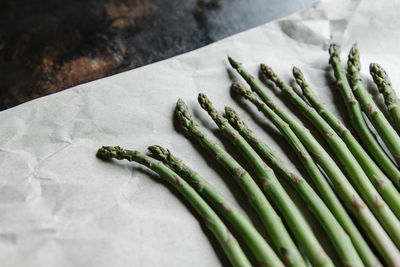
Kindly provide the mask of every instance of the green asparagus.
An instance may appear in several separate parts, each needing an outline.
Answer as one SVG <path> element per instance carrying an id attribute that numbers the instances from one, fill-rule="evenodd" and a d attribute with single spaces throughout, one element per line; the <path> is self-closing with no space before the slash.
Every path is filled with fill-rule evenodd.
<path id="1" fill-rule="evenodd" d="M 396 266 L 400 260 L 400 253 L 395 245 L 371 212 L 362 199 L 354 189 L 340 169 L 329 155 L 307 130 L 302 128 L 295 120 L 292 119 L 285 122 L 295 133 L 307 148 L 313 156 L 314 160 L 324 169 L 326 173 L 345 202 L 347 206 L 351 211 L 372 241 L 373 243 L 389 266 Z M 279 107 L 269 102 L 270 107 L 262 101 L 250 91 L 246 90 L 241 86 L 237 85 L 232 87 L 236 92 L 252 102 L 273 122 L 280 118 L 278 111 L 283 112 Z"/>
<path id="2" fill-rule="evenodd" d="M 361 65 L 360 62 L 360 56 L 358 48 L 356 42 L 351 49 L 348 58 L 348 70 L 350 83 L 355 96 L 360 103 L 362 109 L 369 119 L 374 127 L 377 131 L 385 144 L 393 156 L 398 164 L 400 164 L 400 137 L 387 120 L 382 112 L 381 112 L 364 86 L 362 78 L 360 74 Z"/>
<path id="3" fill-rule="evenodd" d="M 355 98 L 347 79 L 345 70 L 341 64 L 340 55 L 340 46 L 332 42 L 329 49 L 330 57 L 329 61 L 332 66 L 337 82 L 337 87 L 343 99 L 350 118 L 350 122 L 359 137 L 365 148 L 384 172 L 394 181 L 398 181 L 400 178 L 399 171 L 395 165 L 384 151 L 370 130 L 364 119 L 359 102 Z"/>
<path id="4" fill-rule="evenodd" d="M 220 115 L 206 95 L 200 93 L 198 96 L 198 101 L 203 109 L 208 112 L 223 134 L 236 148 L 254 171 L 264 191 L 279 209 L 284 219 L 311 263 L 316 266 L 333 266 L 332 262 L 314 235 L 311 229 L 299 210 L 278 181 L 272 169 L 268 166 L 265 163 L 240 134 L 229 124 L 228 120 Z M 350 247 L 354 250 L 349 239 Z M 359 258 L 355 257 L 355 264 Z M 358 256 L 355 250 L 354 255 Z"/>
<path id="5" fill-rule="evenodd" d="M 348 148 L 360 164 L 377 190 L 398 218 L 400 218 L 400 195 L 390 180 L 386 176 L 369 156 L 368 154 L 358 142 L 347 128 L 342 124 L 340 120 L 333 115 L 317 98 L 307 83 L 301 71 L 297 68 L 293 68 L 293 74 L 295 77 L 296 81 L 303 90 L 305 96 L 318 112 L 325 120 L 343 140 L 346 144 Z M 316 116 L 316 111 L 314 110 L 311 112 Z"/>
<path id="6" fill-rule="evenodd" d="M 213 156 L 217 162 L 221 164 L 232 176 L 239 184 L 246 195 L 250 203 L 258 214 L 267 232 L 271 238 L 279 254 L 287 266 L 306 266 L 305 262 L 278 215 L 272 207 L 256 183 L 246 170 L 217 143 L 212 140 L 206 135 L 194 120 L 183 100 L 179 99 L 177 103 L 176 114 L 180 124 L 187 132 L 190 137 L 191 137 Z"/>
<path id="7" fill-rule="evenodd" d="M 400 222 L 386 204 L 370 183 L 364 172 L 358 163 L 349 151 L 345 150 L 346 146 L 340 138 L 335 138 L 335 132 L 327 125 L 328 127 L 324 129 L 323 135 L 337 154 L 343 165 L 355 182 L 355 184 L 360 191 L 360 193 L 365 199 L 372 212 L 376 215 L 378 219 L 395 243 L 400 247 Z M 309 131 L 304 131 L 303 127 L 288 113 L 274 103 L 273 99 L 268 95 L 267 91 L 258 84 L 256 80 L 243 69 L 239 63 L 233 64 L 234 60 L 230 59 L 231 65 L 236 68 L 245 80 L 249 83 L 251 87 L 273 111 L 292 127 L 291 128 L 304 144 L 310 140 L 315 140 Z M 326 168 L 331 170 L 335 169 L 343 174 L 331 158 L 321 146 L 320 153 L 325 152 L 327 156 L 321 159 L 318 163 L 322 168 Z M 312 112 L 312 108 L 308 105 L 307 112 Z M 352 164 L 342 159 L 347 158 Z M 319 122 L 323 123 L 322 118 Z M 271 79 L 273 76 L 271 72 Z M 310 148 L 306 145 L 309 150 Z"/>
<path id="8" fill-rule="evenodd" d="M 125 159 L 129 161 L 134 161 L 147 167 L 159 174 L 164 179 L 174 187 L 178 191 L 179 191 L 192 206 L 201 216 L 204 220 L 206 226 L 214 235 L 223 249 L 233 266 L 251 266 L 251 265 L 235 238 L 218 216 L 191 186 L 175 173 L 159 161 L 143 154 L 137 151 L 124 150 L 119 147 L 104 147 L 104 146 L 98 150 L 97 157 L 106 160 L 113 158 L 120 160 Z M 276 264 L 270 266 L 282 266 L 277 258 L 276 260 Z"/>
<path id="9" fill-rule="evenodd" d="M 310 88 L 299 68 L 293 67 L 293 74 L 296 80 L 297 84 L 301 87 L 303 94 L 309 102 L 344 141 L 365 170 L 371 174 L 375 173 L 377 178 L 372 181 L 376 188 L 377 188 L 381 191 L 390 191 L 386 194 L 392 195 L 398 210 L 400 209 L 400 196 L 390 181 L 384 175 L 381 170 L 352 134 L 336 116 L 331 112 L 327 108 L 318 98 L 314 91 Z M 395 166 L 392 173 L 396 174 L 389 177 L 400 187 L 400 172 Z M 387 202 L 394 202 L 389 200 L 382 193 L 382 195 Z"/>
<path id="10" fill-rule="evenodd" d="M 334 192 L 314 162 L 306 149 L 294 133 L 283 120 L 277 117 L 274 123 L 294 150 L 303 164 L 305 166 L 325 203 L 319 197 L 303 178 L 278 156 L 268 145 L 261 141 L 232 108 L 226 107 L 225 112 L 229 121 L 258 153 L 260 155 L 271 164 L 272 168 L 282 176 L 289 180 L 293 186 L 297 189 L 308 206 L 321 223 L 342 258 L 344 264 L 350 266 L 357 265 L 351 262 L 358 259 L 358 256 L 350 246 L 353 244 L 365 265 L 370 267 L 381 266 L 380 262 L 371 250 L 345 210 Z M 347 235 L 350 237 L 351 241 L 347 239 Z M 342 227 L 338 226 L 339 222 Z"/>
<path id="11" fill-rule="evenodd" d="M 214 209 L 221 216 L 226 219 L 234 229 L 238 235 L 240 235 L 255 257 L 259 266 L 265 266 L 269 262 L 277 258 L 275 253 L 265 240 L 249 221 L 241 213 L 236 207 L 232 204 L 218 191 L 209 183 L 196 172 L 186 165 L 178 158 L 173 155 L 169 150 L 159 146 L 152 146 L 148 148 L 152 156 L 161 161 L 169 167 L 189 183 Z"/>
<path id="12" fill-rule="evenodd" d="M 372 184 L 362 167 L 343 141 L 329 125 L 326 121 L 319 116 L 315 109 L 306 103 L 291 87 L 286 84 L 275 74 L 271 68 L 263 64 L 262 63 L 261 68 L 262 73 L 271 81 L 282 90 L 292 103 L 294 103 L 300 111 L 315 127 L 321 134 L 330 146 L 334 152 L 347 173 L 353 184 L 356 188 L 367 204 L 396 244 L 400 246 L 400 222 L 394 213 L 383 199 Z M 378 173 L 370 173 L 371 175 L 370 179 L 373 181 L 377 178 Z M 396 202 L 391 195 L 386 195 L 391 202 L 395 206 Z"/>
<path id="13" fill-rule="evenodd" d="M 397 131 L 400 131 L 400 102 L 395 91 L 392 87 L 391 81 L 388 75 L 384 69 L 380 65 L 376 63 L 370 63 L 370 71 L 371 75 L 379 90 L 383 94 L 387 109 L 393 121 Z M 399 183 L 400 185 L 400 180 Z"/>

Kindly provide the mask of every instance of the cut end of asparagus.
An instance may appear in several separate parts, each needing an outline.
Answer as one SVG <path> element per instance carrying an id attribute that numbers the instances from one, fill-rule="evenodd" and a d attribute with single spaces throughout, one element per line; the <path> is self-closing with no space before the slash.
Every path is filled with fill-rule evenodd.
<path id="1" fill-rule="evenodd" d="M 303 88 L 307 87 L 308 85 L 303 74 L 300 69 L 294 66 L 292 72 L 297 84 L 304 90 Z"/>
<path id="2" fill-rule="evenodd" d="M 96 155 L 99 159 L 106 160 L 111 160 L 112 158 L 121 159 L 120 154 L 121 148 L 117 146 L 118 147 L 108 146 L 103 146 L 97 151 Z"/>
<path id="3" fill-rule="evenodd" d="M 281 82 L 280 78 L 277 75 L 273 70 L 272 68 L 264 64 L 261 64 L 260 67 L 261 71 L 266 77 L 268 79 L 272 81 L 276 84 L 280 84 Z"/>
<path id="4" fill-rule="evenodd" d="M 234 109 L 228 106 L 226 106 L 225 109 L 225 113 L 228 120 L 233 127 L 238 130 L 239 129 L 245 128 L 248 130 L 249 130 L 247 126 L 242 120 Z"/>
<path id="5" fill-rule="evenodd" d="M 231 66 L 236 69 L 240 67 L 241 63 L 240 63 L 236 61 L 232 58 L 229 56 L 228 55 L 228 59 Z"/>
<path id="6" fill-rule="evenodd" d="M 389 86 L 391 86 L 391 81 L 388 75 L 384 69 L 383 67 L 376 63 L 371 63 L 370 66 L 370 73 L 373 78 L 374 82 L 379 86 L 377 87 L 382 87 L 386 85 Z"/>
<path id="7" fill-rule="evenodd" d="M 187 128 L 191 126 L 196 126 L 198 125 L 194 122 L 193 117 L 189 111 L 188 107 L 187 106 L 182 99 L 178 99 L 176 107 L 176 114 L 179 121 L 182 126 L 182 127 Z"/>
<path id="8" fill-rule="evenodd" d="M 354 43 L 349 53 L 348 58 L 348 67 L 350 74 L 357 72 L 359 72 L 361 68 L 360 57 L 360 55 L 357 43 L 358 42 Z"/>

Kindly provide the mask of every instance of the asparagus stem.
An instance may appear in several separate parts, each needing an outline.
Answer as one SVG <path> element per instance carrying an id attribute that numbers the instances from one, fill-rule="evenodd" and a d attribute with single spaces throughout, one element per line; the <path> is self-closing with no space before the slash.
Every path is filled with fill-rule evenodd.
<path id="1" fill-rule="evenodd" d="M 355 266 L 364 266 L 349 237 L 325 204 L 301 175 L 291 168 L 283 161 L 268 147 L 259 140 L 253 134 L 251 139 L 242 130 L 238 129 L 239 132 L 242 136 L 257 152 L 261 156 L 267 159 L 274 171 L 278 173 L 292 184 L 305 202 L 310 210 L 319 221 L 323 227 L 338 253 L 344 265 Z M 226 114 L 230 113 L 234 112 L 232 109 L 226 108 Z M 242 125 L 248 130 L 247 126 L 242 121 Z M 241 120 L 237 116 L 236 119 Z M 246 133 L 250 133 L 247 130 Z M 260 146 L 263 148 L 260 150 Z"/>
<path id="2" fill-rule="evenodd" d="M 332 189 L 312 159 L 305 147 L 286 123 L 278 117 L 274 123 L 294 150 L 305 167 L 325 202 L 324 203 L 303 178 L 277 155 L 268 145 L 261 141 L 232 108 L 226 107 L 225 112 L 229 121 L 249 143 L 263 158 L 269 162 L 274 170 L 291 182 L 291 183 L 298 191 L 310 209 L 321 223 L 342 259 L 343 263 L 349 266 L 358 265 L 353 261 L 358 261 L 359 257 L 352 247 L 353 244 L 365 265 L 370 267 L 381 266 L 381 264 L 368 245 L 354 224 Z M 352 241 L 342 236 L 343 228 Z"/>
<path id="3" fill-rule="evenodd" d="M 344 126 L 338 118 L 326 108 L 324 104 L 320 102 L 315 94 L 309 86 L 300 70 L 297 68 L 293 68 L 293 73 L 297 82 L 302 89 L 304 94 L 311 104 L 326 121 L 344 141 L 351 152 L 353 154 L 360 164 L 377 190 L 391 208 L 398 218 L 400 218 L 400 195 L 392 183 L 375 163 L 369 155 L 358 142 L 348 129 Z"/>
<path id="4" fill-rule="evenodd" d="M 400 222 L 394 213 L 388 206 L 374 187 L 358 161 L 350 151 L 344 142 L 336 133 L 325 120 L 320 117 L 314 108 L 307 104 L 294 90 L 294 89 L 287 85 L 275 74 L 271 68 L 263 64 L 262 63 L 261 68 L 262 73 L 277 86 L 280 88 L 289 99 L 300 111 L 315 127 L 321 134 L 333 150 L 347 173 L 353 184 L 356 188 L 367 204 L 394 241 L 400 246 Z M 378 173 L 371 173 L 371 180 L 377 179 Z M 387 195 L 391 201 L 395 201 Z M 382 179 L 380 176 L 378 179 Z"/>
<path id="5" fill-rule="evenodd" d="M 307 148 L 313 156 L 314 160 L 323 168 L 348 207 L 359 222 L 389 266 L 396 266 L 400 259 L 400 253 L 397 248 L 361 198 L 330 156 L 314 138 L 307 129 L 303 129 L 296 121 L 292 119 L 287 121 L 281 117 L 288 125 Z M 246 90 L 241 86 L 237 85 L 232 87 L 235 91 L 249 100 L 273 122 L 279 119 L 278 112 L 284 113 L 279 107 L 270 102 L 268 106 L 250 91 Z"/>
<path id="6" fill-rule="evenodd" d="M 395 91 L 392 87 L 392 85 L 389 77 L 385 70 L 377 63 L 370 63 L 370 71 L 371 75 L 379 90 L 383 95 L 385 100 L 386 106 L 391 117 L 398 132 L 400 132 L 400 102 Z"/>
<path id="7" fill-rule="evenodd" d="M 273 170 L 268 166 L 265 163 L 240 134 L 229 124 L 228 120 L 220 115 L 206 95 L 199 93 L 198 100 L 202 108 L 208 112 L 223 134 L 232 143 L 254 171 L 258 178 L 264 192 L 268 195 L 275 205 L 280 211 L 284 219 L 311 263 L 316 266 L 333 266 L 332 262 L 316 238 L 308 224 L 301 213 L 281 185 L 275 175 Z"/>
<path id="8" fill-rule="evenodd" d="M 102 159 L 109 159 L 114 158 L 120 160 L 125 159 L 129 161 L 134 161 L 147 167 L 154 171 L 174 187 L 178 192 L 182 194 L 185 198 L 204 220 L 206 226 L 214 235 L 223 249 L 233 266 L 251 266 L 251 265 L 235 238 L 218 216 L 193 188 L 174 172 L 160 162 L 137 151 L 124 150 L 119 147 L 104 147 L 104 146 L 97 151 L 97 156 Z"/>
<path id="9" fill-rule="evenodd" d="M 252 206 L 258 214 L 268 234 L 274 243 L 276 249 L 287 266 L 305 266 L 305 263 L 301 255 L 286 229 L 282 221 L 251 176 L 238 162 L 217 143 L 207 136 L 193 119 L 186 105 L 180 98 L 177 103 L 176 114 L 180 124 L 187 131 L 189 135 L 214 157 L 216 161 L 222 165 L 232 176 L 238 183 L 244 192 Z"/>
<path id="10" fill-rule="evenodd" d="M 355 98 L 347 79 L 345 70 L 341 64 L 340 55 L 340 46 L 334 43 L 329 47 L 330 59 L 330 63 L 334 71 L 335 76 L 337 80 L 337 87 L 344 101 L 347 111 L 349 115 L 351 124 L 362 142 L 369 153 L 387 175 L 398 185 L 400 182 L 400 173 L 396 166 L 384 151 L 370 130 L 364 119 L 359 102 Z"/>
<path id="11" fill-rule="evenodd" d="M 400 137 L 387 120 L 384 115 L 379 109 L 374 102 L 371 95 L 368 92 L 364 86 L 362 78 L 360 74 L 360 68 L 361 68 L 359 51 L 356 42 L 352 48 L 349 54 L 348 59 L 348 67 L 349 79 L 355 96 L 360 103 L 362 109 L 369 119 L 374 127 L 377 131 L 398 164 L 400 164 Z"/>
<path id="12" fill-rule="evenodd" d="M 241 213 L 236 207 L 232 204 L 218 191 L 209 183 L 196 172 L 182 162 L 183 161 L 173 155 L 169 150 L 159 146 L 151 146 L 148 149 L 155 158 L 160 160 L 184 179 L 213 207 L 216 212 L 226 220 L 242 238 L 253 254 L 260 266 L 266 266 L 271 260 L 278 259 L 275 253 L 258 231 L 255 228 Z"/>

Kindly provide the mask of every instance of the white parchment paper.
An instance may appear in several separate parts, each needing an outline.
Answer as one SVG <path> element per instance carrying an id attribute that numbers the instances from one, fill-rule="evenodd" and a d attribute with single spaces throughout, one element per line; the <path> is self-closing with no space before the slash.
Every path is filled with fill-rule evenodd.
<path id="1" fill-rule="evenodd" d="M 230 37 L 195 51 L 154 64 L 75 87 L 56 94 L 32 101 L 0 113 L 0 266 L 217 266 L 226 263 L 221 250 L 190 208 L 171 188 L 160 182 L 157 176 L 136 164 L 120 162 L 105 163 L 95 157 L 96 150 L 103 145 L 115 145 L 144 151 L 148 145 L 159 144 L 167 147 L 206 178 L 233 202 L 246 212 L 251 220 L 259 227 L 258 221 L 233 180 L 219 167 L 179 132 L 173 122 L 173 113 L 176 101 L 180 97 L 188 104 L 199 122 L 216 139 L 223 142 L 230 152 L 233 148 L 217 134 L 215 124 L 198 105 L 196 100 L 198 92 L 205 92 L 221 112 L 225 105 L 233 106 L 256 132 L 285 158 L 297 163 L 296 158 L 272 125 L 248 103 L 239 103 L 232 98 L 229 88 L 232 80 L 243 81 L 228 67 L 227 54 L 240 61 L 253 75 L 257 75 L 259 63 L 268 63 L 286 82 L 292 82 L 290 75 L 293 64 L 300 67 L 319 95 L 340 116 L 345 115 L 340 98 L 332 86 L 334 82 L 328 63 L 328 46 L 332 39 L 342 44 L 344 61 L 353 42 L 358 41 L 362 56 L 363 73 L 371 86 L 368 70 L 369 62 L 378 62 L 386 68 L 395 87 L 400 88 L 399 62 L 400 22 L 400 2 L 387 0 L 376 1 L 370 0 L 323 0 L 307 10 Z M 320 228 L 305 211 L 307 217 L 330 255 L 335 259 L 334 253 Z"/>

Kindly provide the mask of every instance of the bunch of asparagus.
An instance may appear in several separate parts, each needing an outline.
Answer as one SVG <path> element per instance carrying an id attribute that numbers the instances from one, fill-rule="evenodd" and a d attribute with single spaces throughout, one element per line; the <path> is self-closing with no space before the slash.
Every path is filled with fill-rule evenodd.
<path id="1" fill-rule="evenodd" d="M 342 266 L 381 266 L 381 260 L 388 266 L 400 266 L 400 169 L 400 135 L 400 104 L 386 71 L 376 63 L 370 64 L 370 72 L 379 90 L 383 94 L 391 122 L 386 117 L 374 102 L 365 87 L 360 72 L 360 56 L 356 43 L 349 53 L 347 72 L 341 64 L 339 44 L 331 44 L 329 51 L 332 68 L 337 81 L 337 88 L 342 96 L 353 128 L 358 138 L 320 101 L 298 68 L 293 68 L 294 79 L 302 90 L 301 94 L 282 80 L 268 65 L 261 64 L 260 70 L 263 76 L 277 87 L 318 131 L 334 153 L 330 155 L 307 128 L 301 125 L 268 94 L 267 90 L 234 59 L 229 58 L 230 65 L 243 77 L 251 90 L 239 84 L 232 84 L 231 88 L 234 93 L 250 101 L 274 124 L 293 150 L 305 168 L 309 177 L 304 178 L 257 136 L 231 107 L 225 107 L 225 116 L 221 115 L 206 95 L 199 93 L 198 102 L 216 124 L 223 135 L 230 142 L 247 164 L 243 166 L 203 130 L 196 122 L 183 100 L 179 99 L 176 106 L 176 117 L 188 136 L 206 151 L 234 178 L 258 216 L 272 242 L 270 245 L 245 216 L 204 178 L 165 148 L 155 145 L 148 148 L 151 156 L 117 147 L 101 147 L 96 156 L 106 160 L 114 159 L 134 161 L 150 168 L 175 187 L 204 219 L 204 223 L 217 239 L 233 266 L 251 266 L 248 256 L 259 266 L 307 266 L 307 261 L 314 266 L 334 266 L 332 261 L 316 237 L 313 231 L 292 199 L 282 186 L 278 178 L 287 180 L 303 200 L 303 204 L 307 207 L 319 222 L 340 258 Z M 367 120 L 371 122 L 391 154 L 387 154 L 370 129 Z M 240 245 L 229 228 L 233 230 L 244 243 Z M 252 254 L 247 256 L 242 249 L 243 244 Z"/>

